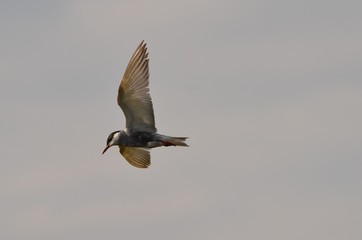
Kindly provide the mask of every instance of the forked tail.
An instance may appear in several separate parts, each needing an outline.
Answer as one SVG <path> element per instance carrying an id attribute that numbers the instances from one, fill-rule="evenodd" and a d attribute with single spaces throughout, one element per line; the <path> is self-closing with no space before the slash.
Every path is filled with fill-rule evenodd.
<path id="1" fill-rule="evenodd" d="M 188 137 L 173 137 L 162 135 L 161 136 L 161 141 L 163 142 L 164 146 L 183 146 L 188 147 L 188 146 L 185 142 L 187 138 Z"/>

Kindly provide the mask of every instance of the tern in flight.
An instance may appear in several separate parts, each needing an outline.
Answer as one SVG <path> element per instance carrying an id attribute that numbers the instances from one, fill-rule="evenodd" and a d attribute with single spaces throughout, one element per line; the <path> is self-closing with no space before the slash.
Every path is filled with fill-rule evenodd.
<path id="1" fill-rule="evenodd" d="M 107 139 L 106 146 L 102 153 L 103 154 L 112 146 L 117 145 L 122 156 L 132 165 L 139 168 L 147 168 L 150 164 L 150 149 L 162 146 L 189 146 L 185 143 L 186 137 L 174 137 L 158 134 L 155 125 L 153 106 L 149 91 L 149 62 L 146 44 L 142 41 L 131 58 L 126 69 L 118 90 L 117 101 L 125 116 L 126 120 L 126 129 L 112 132 Z"/>

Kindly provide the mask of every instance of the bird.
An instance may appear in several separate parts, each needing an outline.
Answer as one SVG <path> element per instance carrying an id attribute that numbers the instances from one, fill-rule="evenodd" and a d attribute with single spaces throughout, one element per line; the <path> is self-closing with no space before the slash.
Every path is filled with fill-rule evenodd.
<path id="1" fill-rule="evenodd" d="M 157 129 L 155 125 L 155 121 L 152 101 L 149 90 L 149 62 L 147 45 L 143 40 L 139 45 L 132 56 L 126 68 L 118 90 L 117 102 L 125 115 L 126 123 L 125 129 L 112 132 L 108 137 L 102 155 L 112 146 L 118 146 L 121 155 L 133 166 L 139 168 L 148 168 L 151 163 L 150 149 L 163 146 L 180 146 L 189 147 L 185 141 L 189 137 L 173 137 L 157 133 Z"/>

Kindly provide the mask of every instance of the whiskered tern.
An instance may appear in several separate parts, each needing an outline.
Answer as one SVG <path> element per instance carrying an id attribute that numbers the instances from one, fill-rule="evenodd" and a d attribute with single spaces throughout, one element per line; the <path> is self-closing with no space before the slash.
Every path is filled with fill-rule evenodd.
<path id="1" fill-rule="evenodd" d="M 185 143 L 186 137 L 174 137 L 158 134 L 155 125 L 153 106 L 149 90 L 149 62 L 146 44 L 142 41 L 131 58 L 126 69 L 118 90 L 117 102 L 123 111 L 126 119 L 126 129 L 112 132 L 107 139 L 106 146 L 102 153 L 103 154 L 112 146 L 117 145 L 122 156 L 132 165 L 139 168 L 147 168 L 150 164 L 150 149 L 155 147 L 166 146 L 189 146 Z"/>

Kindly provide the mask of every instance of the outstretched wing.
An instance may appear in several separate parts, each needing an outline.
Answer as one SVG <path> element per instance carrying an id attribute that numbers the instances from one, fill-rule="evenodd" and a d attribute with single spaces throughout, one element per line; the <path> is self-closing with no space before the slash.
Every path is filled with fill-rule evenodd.
<path id="1" fill-rule="evenodd" d="M 139 168 L 148 168 L 149 165 L 150 167 L 150 152 L 146 149 L 142 148 L 128 147 L 119 145 L 120 152 L 125 159 L 132 165 Z"/>
<path id="2" fill-rule="evenodd" d="M 149 62 L 146 44 L 143 40 L 134 53 L 127 67 L 119 87 L 117 100 L 119 105 L 123 111 L 126 118 L 126 127 L 129 132 L 141 131 L 156 132 L 152 101 L 149 92 Z"/>

